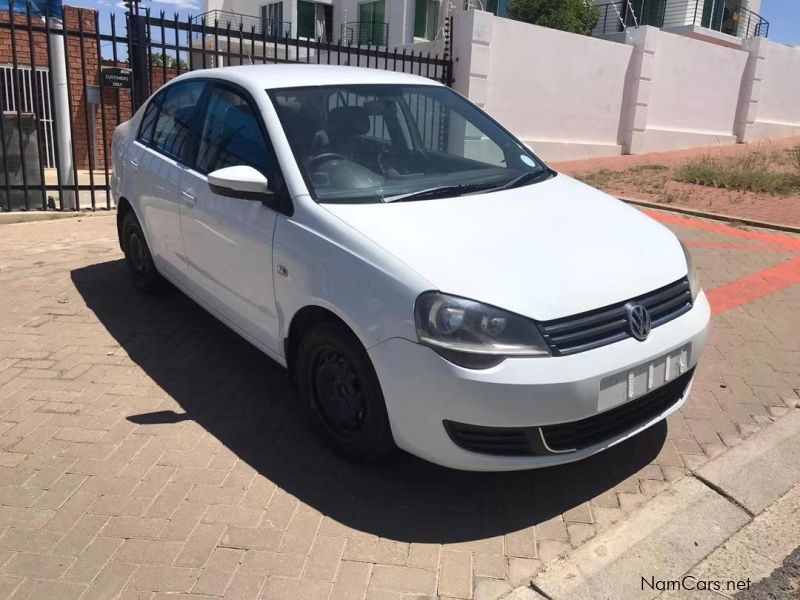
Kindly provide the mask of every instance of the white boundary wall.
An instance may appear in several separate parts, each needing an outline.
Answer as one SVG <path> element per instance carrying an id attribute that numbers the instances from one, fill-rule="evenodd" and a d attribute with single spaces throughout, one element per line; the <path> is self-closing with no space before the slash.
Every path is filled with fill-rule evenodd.
<path id="1" fill-rule="evenodd" d="M 490 82 L 485 107 L 504 122 L 514 123 L 513 132 L 525 140 L 531 140 L 543 154 L 558 155 L 579 148 L 584 155 L 618 154 L 620 150 L 619 139 L 619 118 L 623 107 L 626 75 L 633 51 L 633 46 L 608 42 L 590 37 L 570 35 L 560 31 L 529 25 L 521 27 L 518 21 L 493 17 L 493 35 L 490 53 Z"/>
<path id="2" fill-rule="evenodd" d="M 454 88 L 478 104 L 548 160 L 557 160 L 667 150 L 800 134 L 800 47 L 780 45 L 761 38 L 745 40 L 740 48 L 732 48 L 661 31 L 651 26 L 628 30 L 623 43 L 587 37 L 500 18 L 481 11 L 454 11 Z"/>

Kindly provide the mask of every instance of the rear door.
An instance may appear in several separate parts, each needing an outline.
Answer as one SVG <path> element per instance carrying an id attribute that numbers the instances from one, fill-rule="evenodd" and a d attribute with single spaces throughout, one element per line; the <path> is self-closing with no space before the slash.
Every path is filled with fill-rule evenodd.
<path id="1" fill-rule="evenodd" d="M 227 84 L 215 83 L 209 92 L 203 110 L 204 116 L 198 123 L 199 138 L 196 159 L 192 167 L 184 170 L 181 182 L 181 221 L 189 275 L 192 285 L 211 307 L 264 347 L 282 354 L 273 283 L 272 244 L 277 215 L 276 210 L 259 201 L 222 196 L 212 192 L 207 182 L 207 174 L 221 168 L 239 165 L 252 166 L 266 176 L 276 194 L 282 190 L 282 181 L 266 130 L 256 107 L 245 91 Z"/>
<path id="2" fill-rule="evenodd" d="M 181 165 L 191 159 L 196 143 L 195 111 L 206 84 L 197 79 L 171 85 L 155 97 L 146 110 L 139 137 L 130 155 L 131 167 L 138 171 L 139 204 L 150 247 L 159 268 L 174 277 L 180 277 L 185 271 L 185 256 L 181 232 L 180 213 L 180 182 L 183 169 Z"/>

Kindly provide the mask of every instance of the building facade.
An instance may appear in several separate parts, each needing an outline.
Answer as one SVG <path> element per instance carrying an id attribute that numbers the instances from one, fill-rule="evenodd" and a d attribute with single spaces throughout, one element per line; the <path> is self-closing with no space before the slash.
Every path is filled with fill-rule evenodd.
<path id="1" fill-rule="evenodd" d="M 235 27 L 241 23 L 248 30 L 252 26 L 270 36 L 295 37 L 334 43 L 339 42 L 365 45 L 394 46 L 434 40 L 441 37 L 445 14 L 449 6 L 444 0 L 206 0 L 204 17 L 207 22 L 231 23 Z"/>
<path id="2" fill-rule="evenodd" d="M 767 37 L 769 24 L 759 13 L 762 0 L 594 0 L 599 8 L 599 19 L 594 31 L 595 36 L 612 36 L 631 27 L 647 25 L 658 27 L 668 32 L 734 46 L 738 43 L 736 38 Z"/>

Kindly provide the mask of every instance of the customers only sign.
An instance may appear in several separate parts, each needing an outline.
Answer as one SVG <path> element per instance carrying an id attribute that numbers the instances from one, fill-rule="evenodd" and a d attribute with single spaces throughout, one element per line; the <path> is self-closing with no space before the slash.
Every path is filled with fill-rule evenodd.
<path id="1" fill-rule="evenodd" d="M 132 86 L 132 73 L 131 69 L 112 67 L 106 67 L 101 69 L 100 78 L 100 83 L 101 87 L 105 87 L 125 89 L 130 89 Z"/>

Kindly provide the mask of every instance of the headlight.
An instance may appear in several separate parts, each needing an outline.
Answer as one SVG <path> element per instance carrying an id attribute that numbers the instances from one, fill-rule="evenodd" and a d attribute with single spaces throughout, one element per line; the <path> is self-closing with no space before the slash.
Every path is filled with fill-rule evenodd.
<path id="1" fill-rule="evenodd" d="M 471 300 L 431 291 L 421 294 L 416 302 L 415 311 L 416 329 L 420 342 L 432 347 L 440 354 L 452 362 L 470 368 L 486 368 L 498 364 L 508 356 L 550 356 L 549 349 L 533 321 L 515 314 Z"/>
<path id="2" fill-rule="evenodd" d="M 690 251 L 684 243 L 680 241 L 685 257 L 687 263 L 688 275 L 692 300 L 693 304 L 701 289 L 700 284 L 699 277 L 696 271 Z"/>

